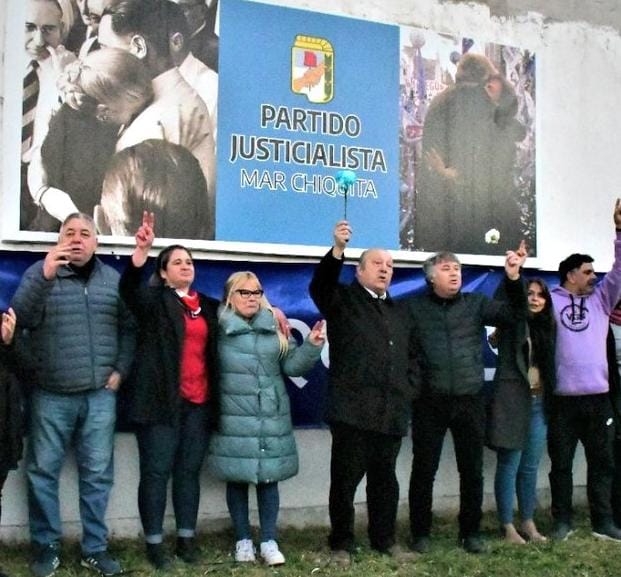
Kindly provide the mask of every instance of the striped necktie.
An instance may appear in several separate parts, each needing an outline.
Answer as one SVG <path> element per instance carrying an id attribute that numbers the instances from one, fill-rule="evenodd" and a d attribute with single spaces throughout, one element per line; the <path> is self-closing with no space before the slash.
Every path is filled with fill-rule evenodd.
<path id="1" fill-rule="evenodd" d="M 29 65 L 27 73 L 24 78 L 23 87 L 22 135 L 22 156 L 31 148 L 34 132 L 34 125 L 36 108 L 38 99 L 40 86 L 37 72 L 38 62 L 33 60 Z"/>

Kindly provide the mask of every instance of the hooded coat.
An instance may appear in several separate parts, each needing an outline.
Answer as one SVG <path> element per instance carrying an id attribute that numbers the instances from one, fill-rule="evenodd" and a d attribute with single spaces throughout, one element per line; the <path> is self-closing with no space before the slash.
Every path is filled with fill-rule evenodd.
<path id="1" fill-rule="evenodd" d="M 300 347 L 290 338 L 288 351 L 281 357 L 276 322 L 270 310 L 262 308 L 252 319 L 246 320 L 229 309 L 224 309 L 219 319 L 218 352 L 220 380 L 220 419 L 218 432 L 212 436 L 209 453 L 209 467 L 217 477 L 226 481 L 257 484 L 280 481 L 294 476 L 298 471 L 298 456 L 292 427 L 290 403 L 283 376 L 299 376 L 310 370 L 320 356 L 321 347 L 312 345 L 307 339 Z"/>
<path id="2" fill-rule="evenodd" d="M 560 285 L 551 291 L 557 330 L 556 353 L 556 365 L 557 383 L 555 393 L 559 395 L 574 396 L 605 393 L 609 392 L 608 367 L 606 352 L 606 340 L 609 328 L 609 315 L 621 298 L 621 232 L 617 232 L 615 244 L 615 260 L 612 268 L 589 295 L 574 295 Z"/>
<path id="3" fill-rule="evenodd" d="M 529 364 L 528 357 L 529 320 L 523 318 L 517 322 L 498 330 L 498 357 L 487 429 L 487 441 L 492 448 L 523 449 L 527 442 L 530 429 L 532 397 L 528 375 Z M 547 327 L 546 340 L 542 339 L 543 350 L 538 351 L 539 368 L 543 389 L 543 401 L 547 413 L 555 383 L 554 355 L 556 332 L 552 323 Z M 506 295 L 503 290 L 498 290 L 495 298 L 506 299 Z"/>

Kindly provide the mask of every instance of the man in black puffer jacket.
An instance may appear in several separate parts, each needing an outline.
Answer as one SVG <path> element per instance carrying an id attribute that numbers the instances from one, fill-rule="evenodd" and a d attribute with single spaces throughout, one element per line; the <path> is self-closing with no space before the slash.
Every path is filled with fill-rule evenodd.
<path id="1" fill-rule="evenodd" d="M 412 416 L 413 462 L 410 483 L 410 520 L 414 550 L 421 553 L 428 550 L 432 516 L 432 495 L 434 478 L 438 468 L 445 434 L 450 428 L 453 438 L 460 479 L 460 543 L 468 553 L 481 553 L 484 548 L 479 536 L 483 490 L 482 466 L 485 423 L 485 409 L 482 391 L 484 376 L 482 331 L 487 324 L 496 326 L 510 323 L 526 315 L 526 295 L 519 271 L 527 255 L 523 243 L 516 252 L 508 251 L 505 263 L 505 282 L 511 305 L 492 300 L 480 293 L 462 293 L 461 264 L 452 252 L 440 252 L 426 260 L 423 266 L 429 289 L 426 293 L 412 297 L 409 301 L 415 346 L 411 349 L 420 367 L 421 397 L 414 402 Z"/>

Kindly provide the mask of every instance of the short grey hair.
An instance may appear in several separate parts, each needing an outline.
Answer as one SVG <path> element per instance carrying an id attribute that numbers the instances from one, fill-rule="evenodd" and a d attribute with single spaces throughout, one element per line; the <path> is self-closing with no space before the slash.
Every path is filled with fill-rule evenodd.
<path id="1" fill-rule="evenodd" d="M 75 212 L 68 215 L 63 221 L 61 227 L 61 232 L 69 222 L 74 219 L 79 219 L 88 223 L 96 234 L 96 227 L 95 222 L 92 216 L 88 214 L 80 212 Z"/>
<path id="2" fill-rule="evenodd" d="M 434 275 L 434 267 L 438 264 L 444 262 L 453 262 L 459 264 L 461 267 L 461 264 L 457 256 L 453 252 L 447 251 L 441 251 L 426 259 L 423 263 L 423 269 L 425 276 L 426 283 L 430 283 Z"/>

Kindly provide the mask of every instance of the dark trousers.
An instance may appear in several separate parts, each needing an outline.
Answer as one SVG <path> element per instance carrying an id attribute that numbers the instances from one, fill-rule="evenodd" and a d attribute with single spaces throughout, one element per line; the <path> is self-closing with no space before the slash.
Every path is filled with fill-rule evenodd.
<path id="1" fill-rule="evenodd" d="M 429 535 L 432 523 L 432 504 L 433 486 L 441 455 L 445 435 L 448 429 L 452 434 L 457 464 L 460 477 L 460 507 L 459 518 L 460 538 L 478 534 L 482 513 L 483 485 L 482 467 L 485 421 L 485 412 L 483 396 L 478 395 L 463 395 L 459 396 L 436 396 L 423 398 L 414 403 L 412 420 L 413 460 L 409 494 L 411 536 L 415 538 Z"/>
<path id="2" fill-rule="evenodd" d="M 614 471 L 612 485 L 611 498 L 613 517 L 616 526 L 621 527 L 621 424 L 617 422 L 613 448 L 614 462 Z"/>
<path id="3" fill-rule="evenodd" d="M 613 470 L 613 444 L 614 430 L 612 408 L 608 394 L 577 396 L 557 396 L 552 400 L 548 431 L 548 451 L 551 462 L 550 483 L 552 502 L 552 516 L 556 522 L 571 523 L 573 510 L 572 506 L 573 478 L 572 470 L 574 456 L 578 441 L 583 443 L 587 464 L 587 492 L 590 509 L 592 526 L 596 528 L 611 521 L 612 517 L 611 500 L 611 489 Z"/>
<path id="4" fill-rule="evenodd" d="M 1 505 L 2 501 L 2 492 L 4 485 L 5 482 L 8 476 L 8 471 L 1 471 L 0 469 L 0 521 L 1 519 L 1 515 L 2 509 Z"/>
<path id="5" fill-rule="evenodd" d="M 178 421 L 174 425 L 164 424 L 142 425 L 136 432 L 138 442 L 140 462 L 140 479 L 138 493 L 138 505 L 146 541 L 154 543 L 161 542 L 165 509 L 166 505 L 168 481 L 172 475 L 172 498 L 178 535 L 182 537 L 193 537 L 196 526 L 200 494 L 200 474 L 209 439 L 208 424 L 208 405 L 198 405 L 183 401 L 181 407 Z"/>
<path id="6" fill-rule="evenodd" d="M 331 478 L 329 501 L 329 509 L 331 525 L 329 544 L 332 550 L 352 550 L 354 545 L 354 498 L 357 487 L 366 473 L 367 479 L 366 489 L 368 518 L 368 533 L 371 547 L 380 551 L 385 551 L 395 543 L 395 528 L 399 494 L 399 488 L 395 471 L 396 461 L 401 445 L 401 437 L 363 430 L 341 423 L 332 423 Z"/>
<path id="7" fill-rule="evenodd" d="M 3 487 L 8 475 L 8 471 L 0 471 L 0 521 L 1 519 L 1 507 L 2 491 Z M 0 571 L 0 577 L 1 577 L 5 574 Z"/>

